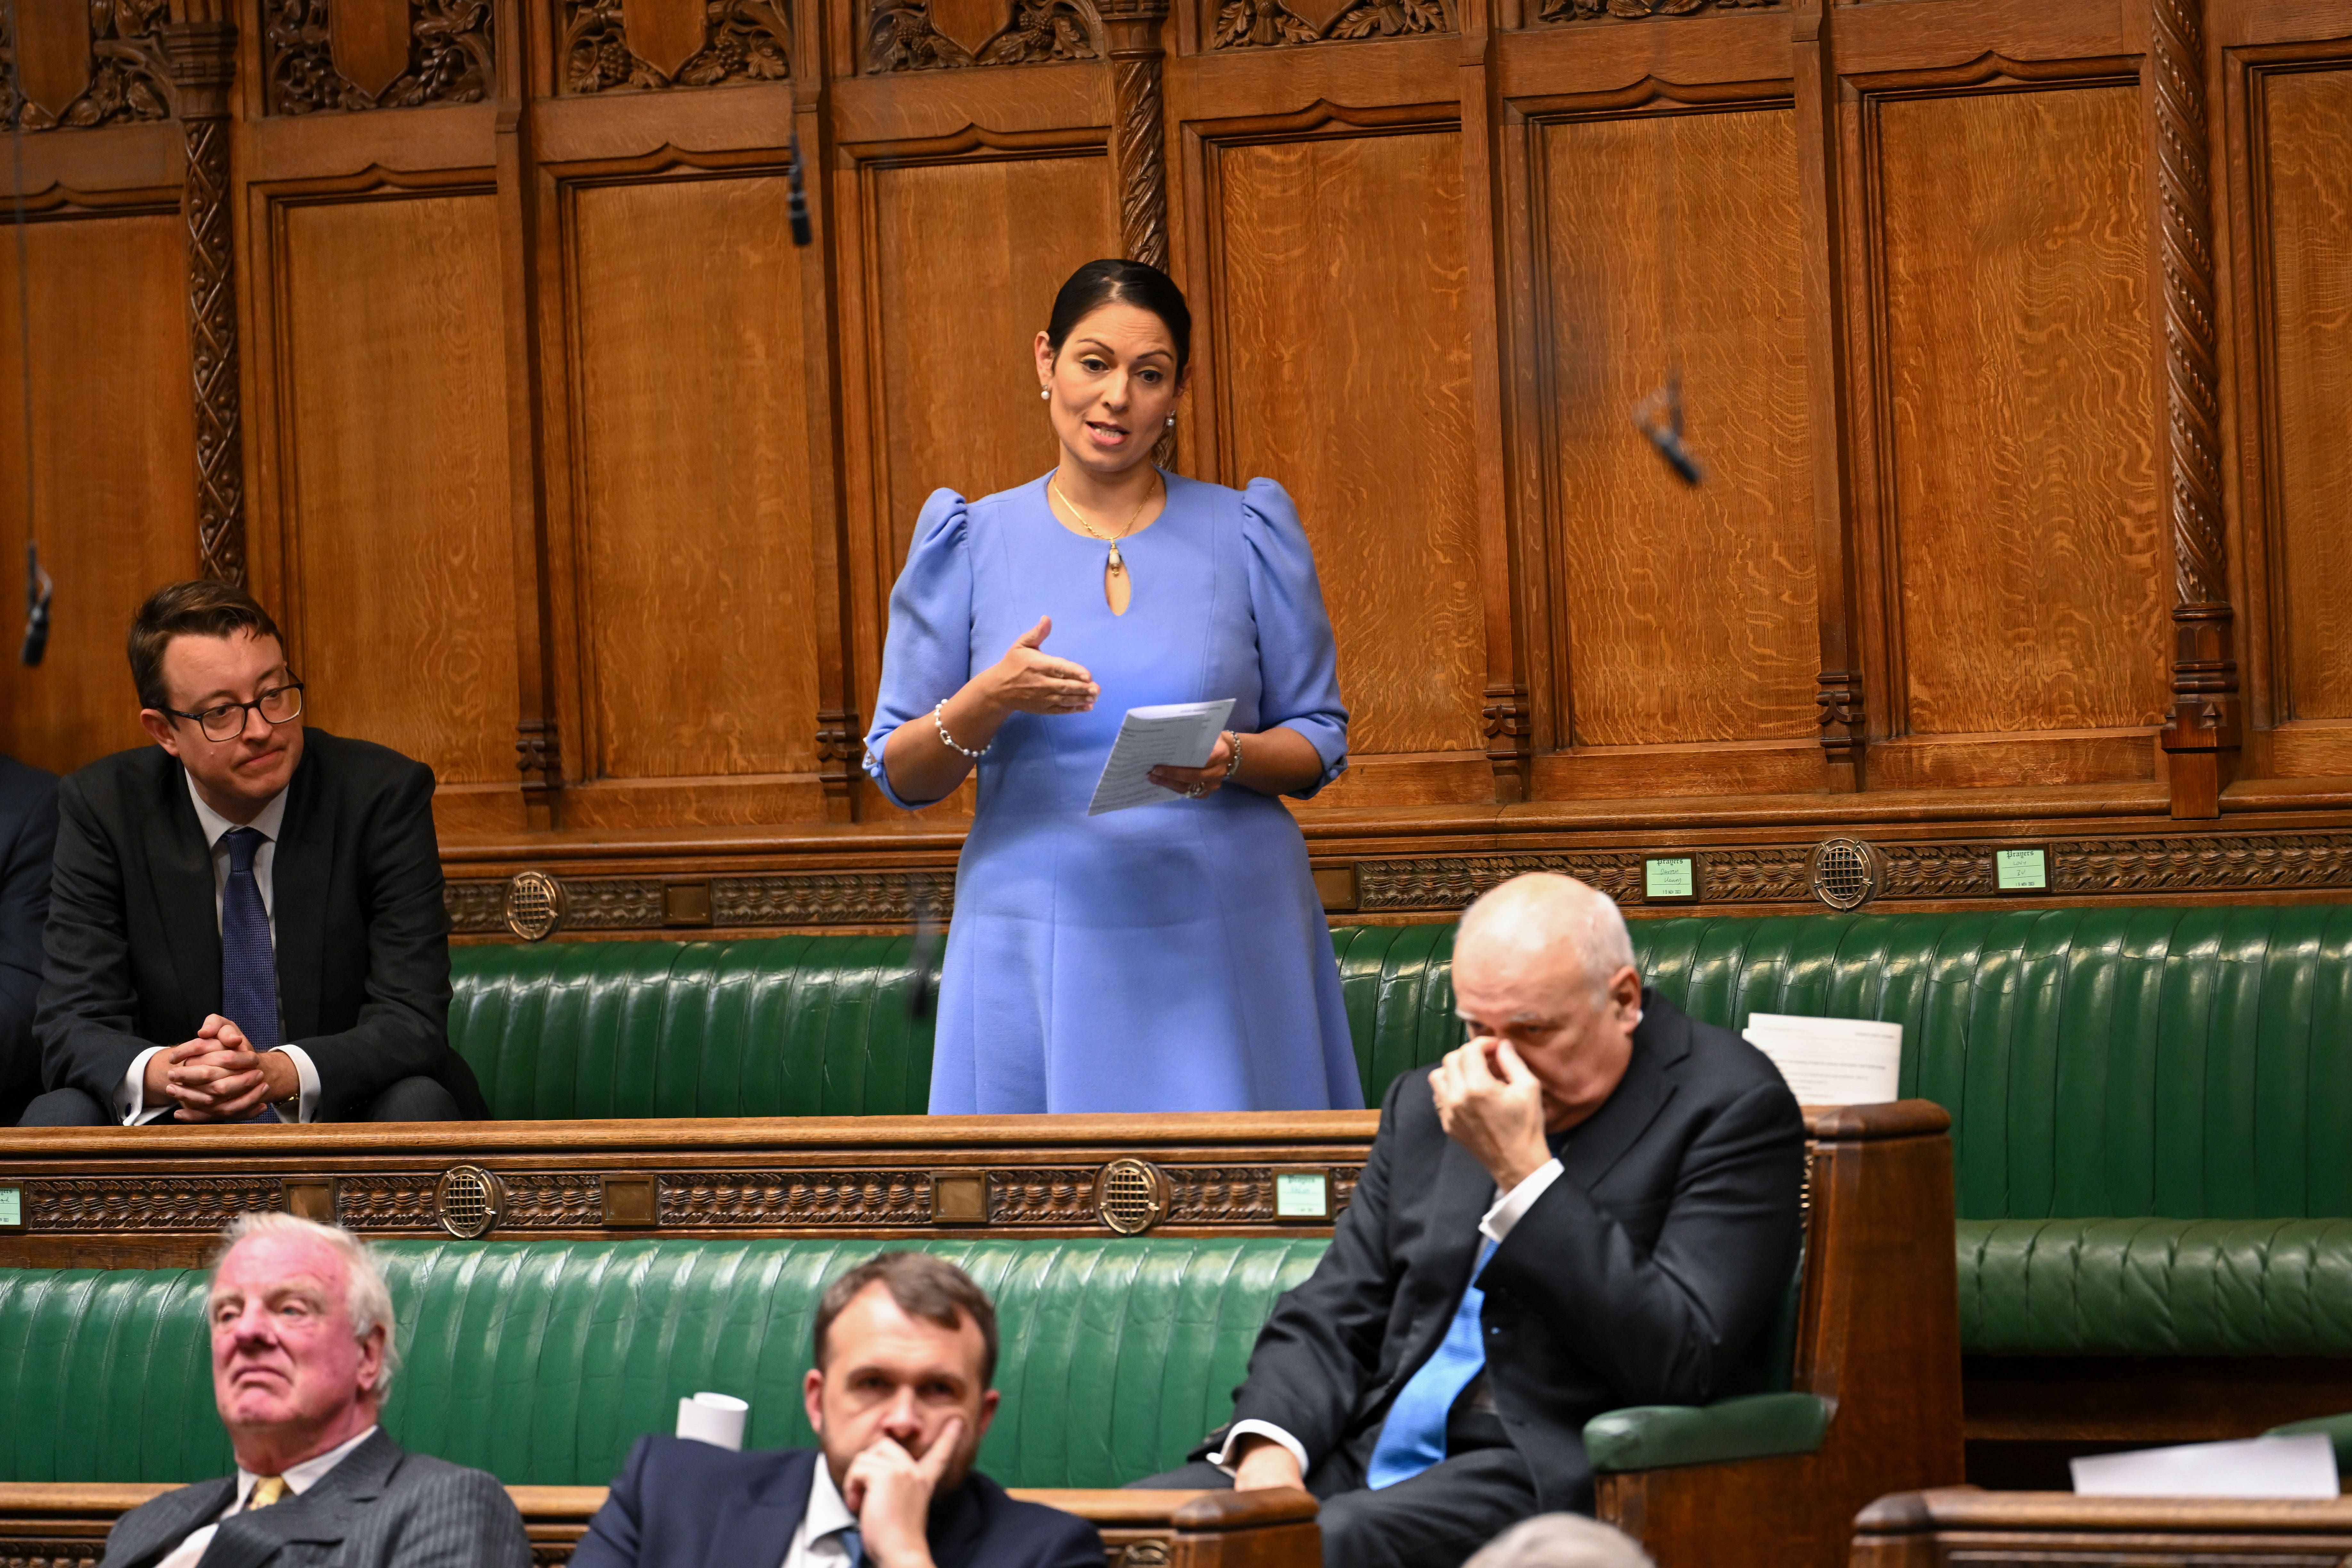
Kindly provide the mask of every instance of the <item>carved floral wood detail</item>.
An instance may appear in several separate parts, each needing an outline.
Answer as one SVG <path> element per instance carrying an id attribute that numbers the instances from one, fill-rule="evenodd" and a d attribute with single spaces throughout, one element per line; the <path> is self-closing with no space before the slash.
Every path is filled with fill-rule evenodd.
<path id="1" fill-rule="evenodd" d="M 614 90 L 711 86 L 734 81 L 782 81 L 791 76 L 792 34 L 782 6 L 776 0 L 707 0 L 705 47 L 669 77 L 629 50 L 623 26 L 622 0 L 563 0 L 563 90 L 576 95 Z"/>
<path id="2" fill-rule="evenodd" d="M 1358 4 L 1333 5 L 1314 0 L 1224 0 L 1219 10 L 1213 48 L 1273 47 L 1319 42 L 1452 32 L 1455 27 L 1442 0 L 1364 0 Z"/>
<path id="3" fill-rule="evenodd" d="M 261 0 L 266 112 L 277 115 L 483 101 L 492 92 L 496 68 L 492 0 L 411 0 L 411 64 L 382 94 L 373 97 L 341 76 L 332 62 L 329 34 L 330 0 Z"/>
<path id="4" fill-rule="evenodd" d="M 160 39 L 160 27 L 170 18 L 169 0 L 89 0 L 92 58 L 89 86 L 57 117 L 18 94 L 15 41 L 8 26 L 9 10 L 0 9 L 0 129 L 38 131 L 61 127 L 89 128 L 127 122 L 165 121 L 172 116 L 170 75 Z"/>
<path id="5" fill-rule="evenodd" d="M 1654 16 L 1675 16 L 1741 9 L 1784 8 L 1788 0 L 1542 0 L 1538 16 L 1543 21 L 1568 22 L 1602 19 L 1638 19 Z"/>
<path id="6" fill-rule="evenodd" d="M 1101 55 L 1094 20 L 1078 0 L 1015 0 L 1008 26 L 974 53 L 968 52 L 932 26 L 927 0 L 878 0 L 867 10 L 865 32 L 865 68 L 869 74 L 1094 59 Z"/>

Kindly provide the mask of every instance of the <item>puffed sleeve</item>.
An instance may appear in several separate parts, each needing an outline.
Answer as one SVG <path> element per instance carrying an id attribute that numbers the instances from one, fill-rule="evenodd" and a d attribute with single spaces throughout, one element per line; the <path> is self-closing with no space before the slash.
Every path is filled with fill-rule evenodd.
<path id="1" fill-rule="evenodd" d="M 1288 494 L 1276 481 L 1263 478 L 1251 479 L 1243 496 L 1243 525 L 1261 673 L 1260 726 L 1286 725 L 1310 742 L 1325 765 L 1321 775 L 1297 796 L 1309 797 L 1345 771 L 1349 712 L 1341 699 L 1336 671 L 1336 648 L 1307 539 Z"/>
<path id="2" fill-rule="evenodd" d="M 929 714 L 939 701 L 954 694 L 970 679 L 972 576 L 968 549 L 969 505 L 961 496 L 943 488 L 930 495 L 919 518 L 908 558 L 893 589 L 875 721 L 866 739 L 865 767 L 887 799 L 909 811 L 934 803 L 905 801 L 893 790 L 882 756 L 888 738 L 901 724 Z"/>

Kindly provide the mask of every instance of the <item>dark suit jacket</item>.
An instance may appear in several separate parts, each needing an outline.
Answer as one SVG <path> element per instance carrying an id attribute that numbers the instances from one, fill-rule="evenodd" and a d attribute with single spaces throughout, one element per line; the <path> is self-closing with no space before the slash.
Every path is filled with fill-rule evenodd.
<path id="1" fill-rule="evenodd" d="M 1564 1173 L 1515 1225 L 1481 1275 L 1489 1386 L 1502 1427 L 1535 1478 L 1540 1510 L 1591 1509 L 1591 1476 L 1580 1433 L 1588 1419 L 1611 1408 L 1710 1400 L 1785 1293 L 1797 1258 L 1805 1129 L 1796 1101 L 1769 1058 L 1732 1033 L 1695 1020 L 1646 989 L 1630 1066 L 1616 1091 L 1561 1147 Z M 1340 1449 L 1368 1460 L 1393 1397 L 1444 1339 L 1482 1241 L 1477 1226 L 1496 1191 L 1487 1171 L 1441 1130 L 1426 1069 L 1393 1083 L 1366 1167 L 1326 1256 L 1307 1281 L 1281 1299 L 1256 1342 L 1234 1418 L 1268 1420 L 1299 1438 L 1316 1466 Z"/>
<path id="2" fill-rule="evenodd" d="M 430 769 L 385 748 L 310 729 L 292 781 L 271 869 L 277 967 L 286 1039 L 310 1055 L 320 1076 L 319 1120 L 350 1120 L 394 1081 L 417 1074 L 439 1078 L 470 1117 L 488 1116 L 470 1068 L 446 1045 L 446 1017 L 451 994 L 443 879 L 430 808 L 434 784 Z M 185 1042 L 220 1005 L 222 958 L 211 860 L 179 762 L 152 746 L 106 757 L 63 780 L 44 977 L 37 1025 L 47 1088 L 79 1087 L 106 1107 L 141 1049 Z"/>
<path id="3" fill-rule="evenodd" d="M 523 1522 L 503 1487 L 489 1474 L 404 1451 L 380 1429 L 301 1495 L 223 1521 L 203 1560 L 205 1568 L 530 1568 L 531 1554 Z M 234 1477 L 198 1483 L 162 1494 L 121 1518 L 110 1534 L 101 1568 L 146 1568 L 166 1555 L 234 1500 Z"/>
<path id="4" fill-rule="evenodd" d="M 41 1086 L 40 1056 L 32 1028 L 42 968 L 42 937 L 49 902 L 50 867 L 58 818 L 58 784 L 54 775 L 0 755 L 0 1127 L 14 1126 Z"/>
<path id="5" fill-rule="evenodd" d="M 572 1568 L 778 1568 L 805 1512 L 820 1453 L 811 1448 L 737 1452 L 694 1441 L 650 1434 L 640 1438 L 572 1558 Z M 1105 1559 L 1099 1534 L 1088 1522 L 1056 1510 L 1014 1500 L 992 1480 L 974 1471 L 957 1490 L 934 1499 L 927 1536 L 938 1568 L 1102 1568 Z"/>

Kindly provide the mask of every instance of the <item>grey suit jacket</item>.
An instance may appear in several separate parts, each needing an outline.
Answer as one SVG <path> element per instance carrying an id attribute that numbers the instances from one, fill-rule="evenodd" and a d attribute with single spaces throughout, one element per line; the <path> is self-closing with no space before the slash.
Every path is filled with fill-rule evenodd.
<path id="1" fill-rule="evenodd" d="M 202 1568 L 528 1568 L 532 1558 L 522 1521 L 503 1487 L 489 1474 L 405 1451 L 380 1430 L 299 1496 L 223 1521 L 202 1560 Z M 124 1515 L 110 1534 L 101 1568 L 143 1568 L 159 1561 L 227 1506 L 236 1493 L 234 1477 L 168 1491 Z"/>

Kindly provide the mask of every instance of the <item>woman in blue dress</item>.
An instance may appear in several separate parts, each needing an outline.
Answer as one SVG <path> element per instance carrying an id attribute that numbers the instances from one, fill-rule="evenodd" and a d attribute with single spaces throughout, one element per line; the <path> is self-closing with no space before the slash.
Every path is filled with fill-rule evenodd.
<path id="1" fill-rule="evenodd" d="M 1166 275 L 1137 262 L 1093 261 L 1066 283 L 1034 349 L 1041 395 L 1062 453 L 1056 468 L 1031 483 L 972 501 L 942 489 L 927 502 L 893 596 L 876 723 L 866 738 L 866 768 L 890 800 L 911 810 L 940 801 L 977 768 L 979 804 L 961 859 L 941 983 L 930 1106 L 934 1113 L 1354 1109 L 1363 1103 L 1332 950 L 1299 830 L 1277 796 L 1309 796 L 1345 768 L 1346 726 L 1331 634 L 1304 529 L 1280 486 L 1260 478 L 1240 491 L 1166 473 L 1149 461 L 1185 382 L 1191 317 Z M 1169 800 L 1089 818 L 1087 807 L 1128 708 L 1228 698 L 1235 704 L 1204 767 L 1155 770 Z"/>

